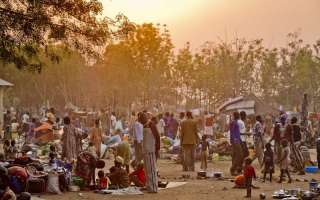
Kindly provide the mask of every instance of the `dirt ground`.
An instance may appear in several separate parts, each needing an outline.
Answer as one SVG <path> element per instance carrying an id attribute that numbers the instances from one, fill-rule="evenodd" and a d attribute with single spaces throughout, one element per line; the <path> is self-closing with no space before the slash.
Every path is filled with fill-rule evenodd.
<path id="1" fill-rule="evenodd" d="M 158 200 L 207 200 L 224 199 L 228 200 L 245 199 L 244 197 L 246 193 L 245 189 L 233 189 L 234 183 L 228 180 L 223 181 L 211 180 L 196 180 L 196 172 L 190 173 L 182 172 L 181 166 L 169 160 L 158 160 L 158 167 L 160 171 L 161 180 L 166 181 L 186 181 L 187 184 L 179 187 L 160 191 L 158 194 L 148 194 L 132 196 L 118 196 L 95 194 L 92 192 L 81 192 L 83 196 L 79 196 L 79 192 L 72 193 L 72 192 L 63 194 L 59 196 L 55 195 L 45 195 L 40 197 L 47 200 L 65 200 L 76 199 L 91 200 L 95 199 L 100 200 L 104 199 L 121 200 L 140 200 L 138 199 L 145 200 L 149 199 Z M 294 188 L 308 189 L 308 183 L 304 182 L 296 181 L 297 178 L 302 179 L 307 179 L 309 180 L 313 178 L 320 180 L 320 174 L 309 174 L 301 176 L 293 175 L 294 182 L 290 184 L 285 183 L 283 184 L 276 183 L 279 176 L 279 172 L 277 169 L 274 175 L 274 179 L 272 183 L 268 182 L 264 183 L 260 180 L 254 181 L 254 185 L 260 187 L 260 189 L 254 189 L 253 194 L 251 199 L 259 199 L 259 194 L 264 192 L 267 196 L 267 199 L 272 199 L 272 195 L 273 191 L 283 188 L 288 189 L 296 189 Z M 220 161 L 215 163 L 209 162 L 209 170 L 222 171 L 225 177 L 230 177 L 228 170 L 231 164 L 231 161 Z M 191 175 L 190 179 L 185 180 L 180 177 L 185 174 L 189 174 Z M 262 176 L 258 167 L 256 167 L 257 175 Z M 199 169 L 201 163 L 197 163 L 196 167 Z"/>
<path id="2" fill-rule="evenodd" d="M 158 191 L 160 192 L 157 194 L 146 194 L 142 195 L 120 196 L 96 194 L 92 192 L 70 192 L 59 195 L 48 195 L 34 196 L 46 200 L 101 200 L 105 199 L 118 200 L 183 200 L 214 200 L 223 199 L 230 200 L 245 199 L 246 189 L 233 189 L 234 183 L 229 180 L 217 181 L 219 180 L 200 180 L 196 179 L 196 172 L 189 173 L 183 172 L 181 165 L 177 164 L 170 160 L 158 160 L 158 166 L 160 173 L 161 181 L 176 181 L 174 182 L 184 181 L 188 183 L 179 187 Z M 316 174 L 297 175 L 293 174 L 292 175 L 294 181 L 290 184 L 286 183 L 281 184 L 277 183 L 279 175 L 279 170 L 277 169 L 274 175 L 274 179 L 272 183 L 268 182 L 263 183 L 260 179 L 254 181 L 254 185 L 259 187 L 261 189 L 253 189 L 252 195 L 252 199 L 259 199 L 259 193 L 265 193 L 268 199 L 272 199 L 273 192 L 282 188 L 287 189 L 296 189 L 294 188 L 308 189 L 308 183 L 306 182 L 297 181 L 296 179 L 305 179 L 310 180 L 313 178 L 320 181 L 320 173 Z M 231 165 L 231 161 L 223 161 L 211 162 L 208 163 L 208 171 L 219 171 L 224 173 L 224 177 L 231 178 L 229 171 Z M 260 169 L 257 165 L 257 160 L 253 163 L 254 165 L 258 176 L 261 177 Z M 314 161 L 316 157 L 315 150 L 311 150 L 311 156 Z M 110 168 L 112 162 L 107 159 L 106 169 Z M 190 179 L 183 179 L 181 175 L 190 175 Z M 200 163 L 196 162 L 196 170 L 200 170 Z M 0 150 L 2 149 L 0 143 Z"/>

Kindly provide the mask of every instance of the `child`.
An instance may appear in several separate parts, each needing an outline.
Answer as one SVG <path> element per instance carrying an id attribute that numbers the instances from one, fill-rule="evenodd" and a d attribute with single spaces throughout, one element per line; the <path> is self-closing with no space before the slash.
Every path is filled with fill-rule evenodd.
<path id="1" fill-rule="evenodd" d="M 207 135 L 203 135 L 202 137 L 201 144 L 201 167 L 199 167 L 203 170 L 206 170 L 207 168 L 207 164 L 208 152 L 208 148 L 209 144 L 207 140 Z"/>
<path id="2" fill-rule="evenodd" d="M 54 157 L 52 158 L 56 159 L 58 158 L 58 154 L 57 150 L 56 145 L 52 144 L 53 145 L 50 145 L 49 149 L 50 149 L 49 153 L 49 157 Z"/>
<path id="3" fill-rule="evenodd" d="M 252 178 L 256 179 L 256 175 L 255 170 L 251 164 L 252 164 L 252 159 L 250 158 L 246 158 L 245 161 L 244 174 L 246 187 L 247 189 L 247 193 L 246 198 L 251 198 Z"/>
<path id="4" fill-rule="evenodd" d="M 9 155 L 10 151 L 9 153 L 10 149 L 10 141 L 9 140 L 5 140 L 4 143 L 3 147 L 5 159 L 8 159 Z"/>
<path id="5" fill-rule="evenodd" d="M 264 175 L 263 182 L 265 182 L 267 172 L 268 173 L 270 174 L 270 182 L 272 182 L 272 175 L 274 172 L 274 161 L 273 152 L 271 146 L 271 145 L 272 144 L 268 143 L 265 145 L 266 149 L 264 153 L 263 163 L 264 167 Z"/>
<path id="6" fill-rule="evenodd" d="M 99 171 L 98 172 L 98 178 L 99 176 L 98 183 L 98 188 L 99 190 L 108 189 L 110 180 L 109 179 L 109 178 L 105 176 L 105 173 L 101 170 Z"/>
<path id="7" fill-rule="evenodd" d="M 288 168 L 290 163 L 290 149 L 288 145 L 288 141 L 285 139 L 284 138 L 281 142 L 282 148 L 281 156 L 279 161 L 280 163 L 280 169 L 281 171 L 279 183 L 282 183 L 283 178 L 284 174 L 285 173 L 286 173 L 289 179 L 288 183 L 291 183 L 292 181 Z"/>
<path id="8" fill-rule="evenodd" d="M 144 187 L 146 183 L 146 180 L 144 168 L 143 161 L 142 161 L 135 167 L 135 171 L 134 171 L 130 174 L 129 175 L 130 183 L 134 183 L 135 186 L 140 187 Z"/>

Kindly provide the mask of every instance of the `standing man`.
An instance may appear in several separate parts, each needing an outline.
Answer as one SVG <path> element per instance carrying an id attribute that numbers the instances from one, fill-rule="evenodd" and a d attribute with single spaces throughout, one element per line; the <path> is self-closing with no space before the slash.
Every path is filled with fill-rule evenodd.
<path id="1" fill-rule="evenodd" d="M 186 114 L 187 119 L 181 122 L 181 144 L 183 151 L 183 171 L 195 171 L 195 149 L 196 145 L 199 140 L 197 132 L 197 123 L 193 118 L 192 114 L 189 110 Z"/>
<path id="2" fill-rule="evenodd" d="M 255 124 L 253 128 L 253 133 L 254 147 L 256 154 L 257 159 L 258 157 L 258 161 L 260 165 L 261 168 L 263 164 L 263 157 L 264 151 L 263 153 L 264 147 L 264 131 L 262 118 L 259 114 L 257 117 L 256 115 L 256 120 Z"/>
<path id="3" fill-rule="evenodd" d="M 117 118 L 116 117 L 116 113 L 114 112 L 112 112 L 110 118 L 110 135 L 111 135 L 115 132 L 116 128 L 115 130 L 116 126 Z"/>
<path id="4" fill-rule="evenodd" d="M 245 124 L 246 120 L 246 113 L 245 111 L 241 111 L 240 114 L 240 119 L 238 121 L 239 126 L 240 130 L 240 132 L 241 144 L 243 152 L 243 160 L 242 164 L 243 163 L 245 158 L 249 156 L 249 152 L 247 146 L 247 142 L 246 144 L 248 135 L 247 133 Z"/>
<path id="5" fill-rule="evenodd" d="M 160 146 L 160 137 L 157 129 L 155 124 L 150 120 L 148 120 L 148 118 L 145 113 L 141 113 L 141 115 L 139 115 L 139 122 L 144 125 L 143 126 L 143 147 L 144 163 L 146 179 L 146 187 L 148 192 L 153 193 L 157 193 L 158 191 L 158 184 L 157 171 L 156 162 L 157 156 L 159 152 Z"/>
<path id="6" fill-rule="evenodd" d="M 230 124 L 230 142 L 232 146 L 232 165 L 230 169 L 231 175 L 236 176 L 234 175 L 238 175 L 241 173 L 242 169 L 243 153 L 241 145 L 240 130 L 239 124 L 238 121 L 240 119 L 240 115 L 239 112 L 234 112 L 233 115 L 233 120 Z"/>
<path id="7" fill-rule="evenodd" d="M 177 135 L 179 124 L 176 118 L 175 117 L 173 112 L 170 117 L 171 117 L 170 119 L 169 130 L 169 134 L 172 139 L 175 139 Z"/>
<path id="8" fill-rule="evenodd" d="M 143 139 L 143 125 L 137 120 L 136 120 L 133 125 L 133 138 L 134 142 L 135 156 L 135 160 L 136 164 L 140 163 L 143 159 L 142 145 Z M 139 118 L 141 114 L 142 113 L 138 113 L 138 120 Z"/>
<path id="9" fill-rule="evenodd" d="M 137 114 L 133 111 L 131 114 L 128 125 L 129 133 L 129 137 L 132 138 L 133 138 L 134 126 L 135 123 L 137 118 L 136 115 Z"/>
<path id="10" fill-rule="evenodd" d="M 285 136 L 286 122 L 286 115 L 282 113 L 281 112 L 278 122 L 276 122 L 273 132 L 273 136 L 272 137 L 269 141 L 270 144 L 274 139 L 274 149 L 277 162 L 281 161 L 280 160 L 281 154 L 281 141 L 284 137 Z"/>

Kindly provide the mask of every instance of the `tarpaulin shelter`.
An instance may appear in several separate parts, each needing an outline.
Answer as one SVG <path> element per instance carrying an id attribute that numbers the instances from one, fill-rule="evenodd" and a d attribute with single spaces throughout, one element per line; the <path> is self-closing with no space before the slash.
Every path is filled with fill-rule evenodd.
<path id="1" fill-rule="evenodd" d="M 274 114 L 278 114 L 279 110 L 270 105 L 259 98 L 252 94 L 251 95 L 245 96 L 240 96 L 229 100 L 223 103 L 218 109 L 219 113 L 230 114 L 236 111 L 240 112 L 241 111 L 245 111 L 247 115 L 257 115 Z"/>

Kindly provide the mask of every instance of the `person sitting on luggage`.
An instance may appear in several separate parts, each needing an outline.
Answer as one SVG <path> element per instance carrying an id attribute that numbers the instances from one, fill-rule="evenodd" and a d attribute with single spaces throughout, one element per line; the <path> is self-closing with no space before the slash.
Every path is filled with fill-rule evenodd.
<path id="1" fill-rule="evenodd" d="M 135 170 L 131 173 L 129 175 L 130 183 L 133 183 L 135 186 L 140 187 L 144 187 L 146 183 L 146 179 L 145 174 L 143 161 L 141 161 L 135 168 Z"/>
<path id="2" fill-rule="evenodd" d="M 10 183 L 8 175 L 6 175 L 2 174 L 0 178 L 1 180 L 0 186 L 0 190 L 4 191 L 2 192 L 4 193 L 0 194 L 0 199 L 3 200 L 16 200 L 16 196 L 14 192 L 10 189 Z"/>
<path id="3" fill-rule="evenodd" d="M 110 187 L 114 189 L 122 188 L 126 188 L 130 186 L 129 177 L 127 171 L 122 167 L 124 162 L 123 158 L 119 156 L 117 156 L 114 163 L 114 166 L 110 168 L 110 174 L 107 175 L 111 182 L 111 183 Z"/>
<path id="4" fill-rule="evenodd" d="M 98 183 L 98 188 L 99 190 L 108 189 L 110 181 L 108 177 L 106 176 L 105 175 L 104 171 L 100 170 L 99 172 L 98 170 L 98 178 L 99 176 Z"/>

